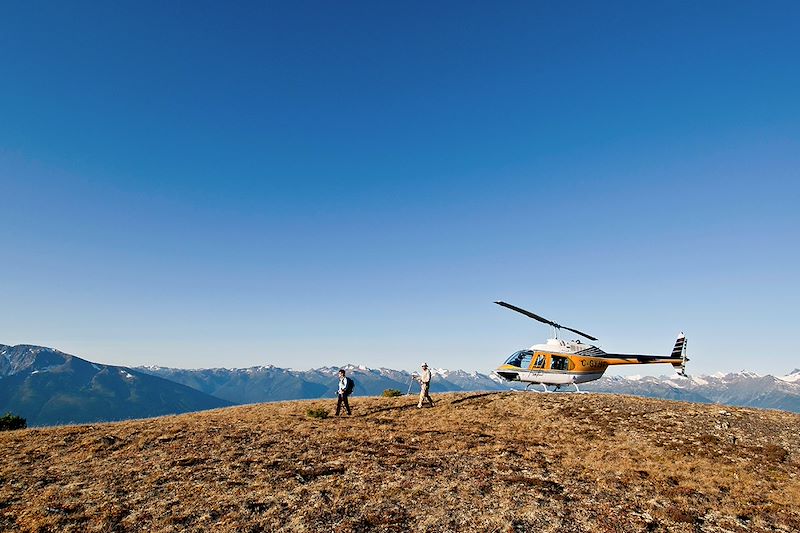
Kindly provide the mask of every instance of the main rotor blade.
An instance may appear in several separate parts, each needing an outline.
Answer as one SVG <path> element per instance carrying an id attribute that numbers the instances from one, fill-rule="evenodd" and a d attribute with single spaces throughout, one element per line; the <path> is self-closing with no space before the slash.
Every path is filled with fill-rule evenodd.
<path id="1" fill-rule="evenodd" d="M 501 306 L 508 308 L 531 318 L 540 322 L 559 328 L 562 327 L 556 323 L 545 318 L 523 309 L 507 303 L 502 301 L 497 301 L 493 302 Z"/>
<path id="2" fill-rule="evenodd" d="M 597 341 L 598 339 L 590 335 L 584 333 L 575 329 L 563 326 L 561 326 L 562 328 L 573 332 L 584 337 L 589 339 L 593 341 Z"/>
<path id="3" fill-rule="evenodd" d="M 566 327 L 531 312 L 507 303 L 502 301 L 496 301 L 494 303 L 520 313 L 533 319 L 552 326 L 559 329 L 562 328 L 571 331 L 594 341 L 599 339 L 572 328 Z"/>

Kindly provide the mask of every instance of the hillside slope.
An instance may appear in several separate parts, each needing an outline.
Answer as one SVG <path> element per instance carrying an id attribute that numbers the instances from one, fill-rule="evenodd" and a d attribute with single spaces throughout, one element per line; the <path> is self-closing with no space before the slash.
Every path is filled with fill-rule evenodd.
<path id="1" fill-rule="evenodd" d="M 417 410 L 410 397 L 353 399 L 354 416 L 313 420 L 305 414 L 310 407 L 333 408 L 331 400 L 252 405 L 156 419 L 0 433 L 0 530 L 118 531 L 272 531 L 596 531 L 800 531 L 800 455 L 800 415 L 612 395 L 545 394 L 504 392 L 439 394 L 436 408 Z"/>

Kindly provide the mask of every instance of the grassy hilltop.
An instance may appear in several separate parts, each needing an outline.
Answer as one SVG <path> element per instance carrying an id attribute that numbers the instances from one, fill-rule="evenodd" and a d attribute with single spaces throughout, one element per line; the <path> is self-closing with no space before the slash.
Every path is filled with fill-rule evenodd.
<path id="1" fill-rule="evenodd" d="M 338 531 L 762 531 L 800 531 L 800 415 L 610 395 L 508 393 L 439 394 L 436 408 L 416 410 L 414 398 L 355 398 L 353 417 L 317 419 L 307 417 L 308 408 L 333 408 L 335 400 L 253 405 L 147 420 L 0 433 L 0 530 L 41 531 Z"/>

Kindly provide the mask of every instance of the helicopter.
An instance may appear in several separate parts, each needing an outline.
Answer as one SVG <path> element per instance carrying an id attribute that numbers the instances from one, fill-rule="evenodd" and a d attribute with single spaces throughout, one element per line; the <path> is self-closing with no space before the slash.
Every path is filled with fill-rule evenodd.
<path id="1" fill-rule="evenodd" d="M 531 385 L 540 384 L 547 393 L 547 386 L 552 384 L 557 392 L 562 386 L 573 385 L 577 392 L 581 392 L 577 384 L 599 379 L 610 365 L 618 365 L 669 363 L 676 369 L 679 375 L 686 377 L 685 365 L 688 360 L 686 353 L 687 340 L 684 334 L 680 333 L 669 356 L 607 353 L 596 346 L 584 343 L 579 340 L 567 341 L 558 338 L 559 329 L 567 330 L 592 341 L 597 341 L 597 338 L 575 329 L 564 326 L 528 311 L 502 301 L 493 302 L 538 321 L 550 325 L 553 329 L 553 338 L 547 339 L 546 344 L 535 344 L 528 349 L 520 350 L 511 355 L 494 373 L 506 381 L 526 383 L 526 391 Z"/>

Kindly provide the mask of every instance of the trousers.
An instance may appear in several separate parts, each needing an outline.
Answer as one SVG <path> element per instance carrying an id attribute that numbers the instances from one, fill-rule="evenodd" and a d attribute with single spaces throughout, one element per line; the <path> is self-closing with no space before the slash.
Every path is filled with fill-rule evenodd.
<path id="1" fill-rule="evenodd" d="M 427 400 L 430 404 L 432 408 L 434 404 L 432 399 L 429 394 L 430 383 L 426 383 L 422 382 L 421 385 L 421 389 L 419 398 L 418 407 L 422 407 L 424 401 Z"/>
<path id="2" fill-rule="evenodd" d="M 349 394 L 347 393 L 339 393 L 338 398 L 336 412 L 336 416 L 339 416 L 342 405 L 344 405 L 346 411 L 348 415 L 351 415 L 351 411 L 348 400 Z"/>

